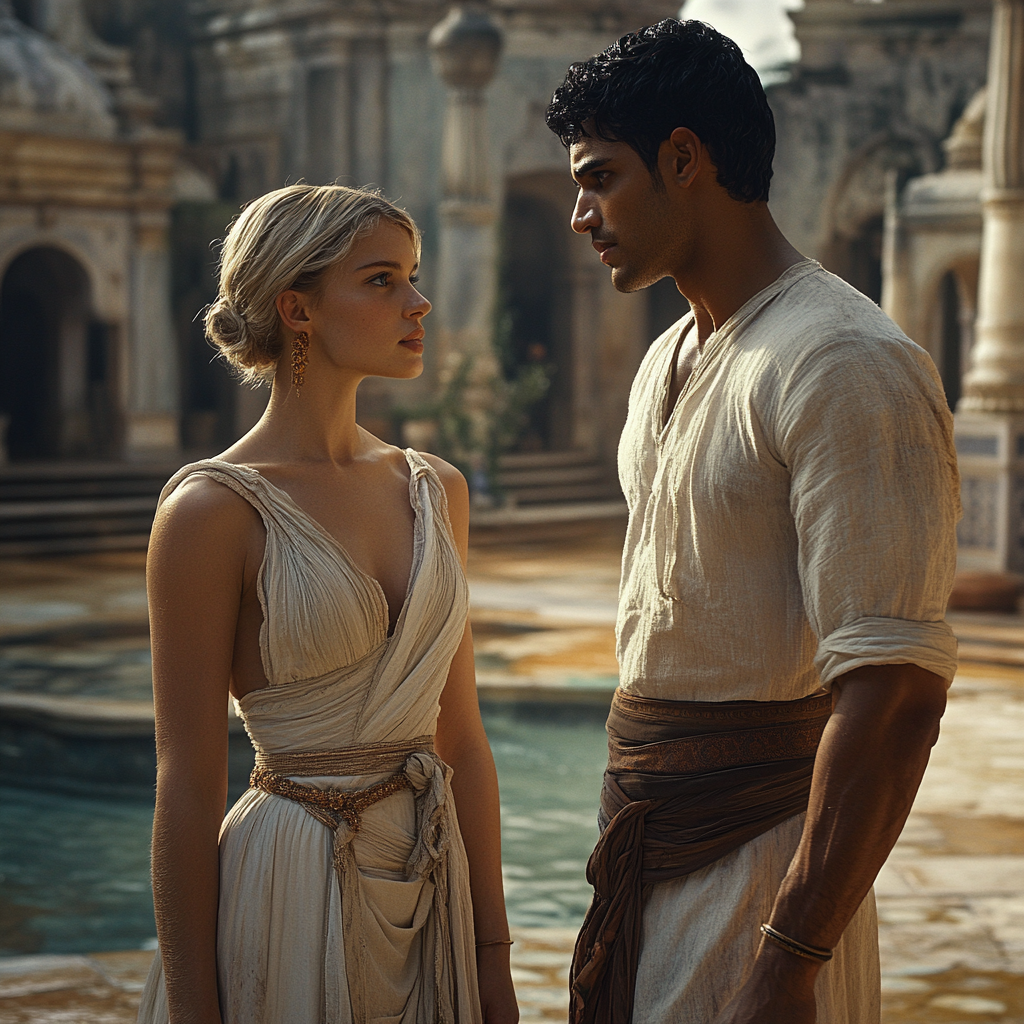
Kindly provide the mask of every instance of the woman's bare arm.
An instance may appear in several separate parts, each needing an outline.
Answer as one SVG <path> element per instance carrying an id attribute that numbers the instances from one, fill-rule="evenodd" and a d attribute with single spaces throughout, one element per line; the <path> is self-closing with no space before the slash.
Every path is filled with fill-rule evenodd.
<path id="1" fill-rule="evenodd" d="M 162 507 L 155 521 L 147 563 L 147 585 L 150 609 L 157 750 L 157 783 L 152 856 L 154 909 L 164 971 L 171 1024 L 220 1024 L 216 964 L 216 928 L 219 885 L 218 834 L 225 808 L 227 787 L 227 701 L 238 612 L 247 574 L 247 552 L 253 532 L 254 513 L 244 500 L 210 479 L 198 478 L 186 482 Z"/>
<path id="2" fill-rule="evenodd" d="M 469 865 L 476 937 L 478 944 L 509 937 L 502 881 L 498 783 L 492 755 L 480 715 L 476 686 L 471 628 L 467 622 L 462 642 L 453 660 L 441 699 L 436 738 L 437 754 L 453 768 L 452 788 Z M 486 1024 L 515 1024 L 519 1017 L 509 966 L 510 947 L 506 944 L 478 945 L 477 954 L 482 1008 Z M 465 479 L 448 465 L 432 459 L 446 487 L 451 521 L 464 565 L 467 557 L 469 500 Z"/>

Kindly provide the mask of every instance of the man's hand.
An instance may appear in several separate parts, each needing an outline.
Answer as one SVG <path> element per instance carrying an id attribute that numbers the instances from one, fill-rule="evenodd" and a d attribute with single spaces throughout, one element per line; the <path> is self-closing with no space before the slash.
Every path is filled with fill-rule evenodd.
<path id="1" fill-rule="evenodd" d="M 866 895 L 902 829 L 923 774 L 945 704 L 946 681 L 914 665 L 894 664 L 859 668 L 837 679 L 834 710 L 817 753 L 807 816 L 801 840 L 768 919 L 781 933 L 822 948 L 834 948 Z M 712 1024 L 815 1024 L 814 980 L 821 966 L 762 939 L 747 982 Z"/>
<path id="2" fill-rule="evenodd" d="M 763 940 L 750 977 L 734 998 L 714 1020 L 713 1024 L 816 1024 L 816 1009 L 814 993 L 814 981 L 820 965 L 802 959 Z"/>

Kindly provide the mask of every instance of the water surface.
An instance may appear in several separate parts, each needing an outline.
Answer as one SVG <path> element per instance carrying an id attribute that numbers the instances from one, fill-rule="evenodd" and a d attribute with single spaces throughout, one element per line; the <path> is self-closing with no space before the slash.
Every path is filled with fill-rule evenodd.
<path id="1" fill-rule="evenodd" d="M 153 811 L 150 798 L 103 798 L 0 785 L 0 955 L 31 953 L 70 953 L 137 948 L 153 944 L 154 930 L 149 876 L 149 845 Z M 579 925 L 591 893 L 584 876 L 585 864 L 597 835 L 595 820 L 597 796 L 606 755 L 606 741 L 600 712 L 586 705 L 492 704 L 484 708 L 485 724 L 492 743 L 501 786 L 505 883 L 511 923 L 522 926 Z M 235 784 L 232 800 L 242 788 Z"/>

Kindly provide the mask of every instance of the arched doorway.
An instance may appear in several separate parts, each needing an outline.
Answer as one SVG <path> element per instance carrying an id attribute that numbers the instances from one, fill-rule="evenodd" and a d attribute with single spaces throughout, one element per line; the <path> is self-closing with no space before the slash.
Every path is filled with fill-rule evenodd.
<path id="1" fill-rule="evenodd" d="M 882 260 L 884 225 L 884 217 L 880 214 L 866 218 L 850 234 L 838 237 L 833 240 L 830 257 L 827 261 L 828 269 L 834 272 L 875 302 L 880 304 L 882 289 Z"/>
<path id="2" fill-rule="evenodd" d="M 960 302 L 959 287 L 955 273 L 950 271 L 943 276 L 940 286 L 939 296 L 941 357 L 939 363 L 940 374 L 950 408 L 954 410 L 961 394 L 961 367 L 963 355 L 962 348 Z"/>
<path id="3" fill-rule="evenodd" d="M 506 199 L 504 211 L 500 290 L 502 315 L 499 327 L 499 347 L 506 375 L 513 378 L 521 367 L 541 364 L 550 371 L 550 385 L 544 397 L 532 408 L 518 447 L 522 451 L 558 451 L 572 446 L 572 378 L 571 282 L 565 245 L 566 211 L 547 199 L 512 185 Z"/>
<path id="4" fill-rule="evenodd" d="M 962 394 L 963 378 L 969 365 L 971 349 L 973 345 L 977 302 L 978 263 L 973 260 L 963 260 L 943 274 L 938 284 L 931 330 L 931 351 L 937 365 L 950 408 L 954 410 Z"/>
<path id="5" fill-rule="evenodd" d="M 112 398 L 113 358 L 116 349 L 114 328 L 91 316 L 90 284 L 85 269 L 72 256 L 54 247 L 36 247 L 21 254 L 8 267 L 0 287 L 0 415 L 6 418 L 6 452 L 11 461 L 113 455 L 117 431 Z"/>

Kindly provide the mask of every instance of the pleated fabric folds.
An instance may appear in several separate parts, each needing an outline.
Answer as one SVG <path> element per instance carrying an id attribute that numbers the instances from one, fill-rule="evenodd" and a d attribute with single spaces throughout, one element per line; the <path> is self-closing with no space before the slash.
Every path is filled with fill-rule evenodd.
<path id="1" fill-rule="evenodd" d="M 227 813 L 220 834 L 220 893 L 217 946 L 223 1024 L 473 1024 L 480 1016 L 468 867 L 450 786 L 451 770 L 428 749 L 410 754 L 403 769 L 412 786 L 366 808 L 357 831 L 342 822 L 335 833 L 292 800 L 250 788 Z M 201 474 L 226 485 L 252 504 L 266 527 L 266 548 L 257 583 L 264 617 L 259 646 L 269 685 L 235 702 L 256 749 L 272 754 L 332 751 L 409 741 L 435 733 L 439 697 L 465 628 L 469 593 L 447 516 L 445 493 L 436 473 L 420 455 L 409 449 L 410 499 L 415 515 L 413 563 L 408 593 L 393 634 L 388 636 L 388 605 L 378 582 L 361 572 L 338 542 L 278 488 L 250 468 L 210 459 L 184 467 L 166 484 L 161 502 L 190 475 Z M 143 993 L 139 1022 L 155 1024 L 168 1021 L 162 967 L 158 955 Z M 362 790 L 385 780 L 385 774 L 292 777 L 295 781 L 324 788 Z"/>

